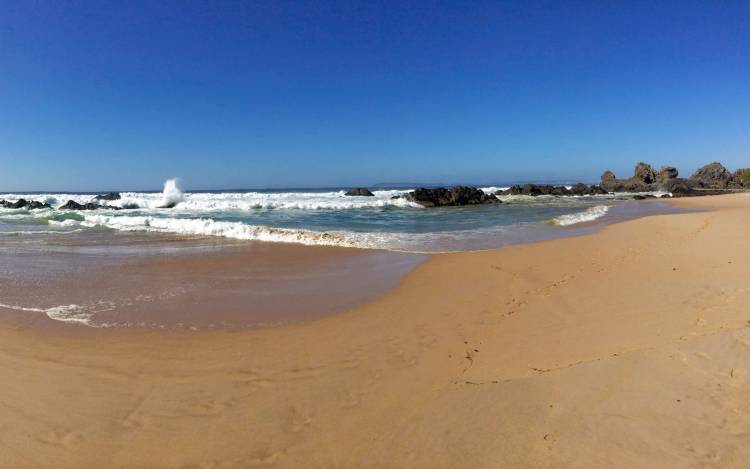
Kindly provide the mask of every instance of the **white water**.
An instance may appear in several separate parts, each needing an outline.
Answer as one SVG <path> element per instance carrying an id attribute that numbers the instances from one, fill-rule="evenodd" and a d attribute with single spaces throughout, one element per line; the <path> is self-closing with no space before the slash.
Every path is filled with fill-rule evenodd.
<path id="1" fill-rule="evenodd" d="M 165 206 L 169 207 L 174 206 L 183 201 L 184 201 L 184 194 L 178 186 L 178 180 L 175 178 L 168 180 L 165 182 L 162 194 L 162 206 Z"/>
<path id="2" fill-rule="evenodd" d="M 46 309 L 29 307 L 25 307 L 0 303 L 0 308 L 9 309 L 19 311 L 45 313 L 51 319 L 63 322 L 79 324 L 90 325 L 90 320 L 95 313 L 87 307 L 74 304 L 54 306 Z"/>
<path id="3" fill-rule="evenodd" d="M 581 212 L 563 215 L 556 217 L 552 220 L 554 224 L 561 226 L 567 226 L 587 222 L 593 221 L 606 215 L 610 207 L 603 205 L 598 205 L 589 208 Z"/>

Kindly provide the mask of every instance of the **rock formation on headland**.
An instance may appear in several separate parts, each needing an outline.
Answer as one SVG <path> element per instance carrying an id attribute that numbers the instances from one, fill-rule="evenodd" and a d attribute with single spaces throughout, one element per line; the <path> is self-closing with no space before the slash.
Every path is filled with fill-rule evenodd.
<path id="1" fill-rule="evenodd" d="M 481 190 L 473 187 L 461 186 L 455 186 L 449 189 L 441 187 L 432 189 L 420 188 L 406 194 L 403 196 L 409 201 L 414 202 L 426 207 L 456 206 L 500 203 L 500 200 L 495 197 L 495 195 L 485 193 Z"/>
<path id="2" fill-rule="evenodd" d="M 374 195 L 369 189 L 365 188 L 353 188 L 345 193 L 346 196 L 374 196 Z"/>

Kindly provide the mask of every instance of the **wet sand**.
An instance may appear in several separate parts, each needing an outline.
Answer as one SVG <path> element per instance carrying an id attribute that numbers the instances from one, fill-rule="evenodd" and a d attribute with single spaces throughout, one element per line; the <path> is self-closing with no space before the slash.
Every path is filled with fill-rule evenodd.
<path id="1" fill-rule="evenodd" d="M 70 249 L 0 255 L 5 262 L 7 273 L 0 283 L 0 321 L 4 318 L 44 327 L 63 328 L 65 324 L 31 308 L 44 310 L 61 305 L 78 305 L 72 311 L 83 316 L 86 324 L 95 327 L 128 327 L 201 330 L 214 328 L 237 329 L 279 325 L 344 311 L 374 299 L 395 287 L 403 276 L 427 257 L 423 255 L 347 248 L 315 247 L 284 244 L 208 239 L 178 240 L 157 238 L 140 245 L 132 239 L 127 239 L 126 251 L 112 253 L 97 243 L 92 250 L 83 250 L 80 241 Z"/>
<path id="2" fill-rule="evenodd" d="M 750 457 L 747 430 L 750 426 L 750 316 L 747 305 L 750 282 L 750 194 L 675 200 L 680 207 L 704 210 L 692 213 L 653 216 L 611 225 L 594 234 L 481 252 L 433 255 L 384 296 L 345 313 L 283 326 L 245 331 L 170 331 L 75 328 L 59 332 L 6 321 L 0 328 L 0 467 L 156 466 L 161 467 L 639 467 L 742 467 Z"/>

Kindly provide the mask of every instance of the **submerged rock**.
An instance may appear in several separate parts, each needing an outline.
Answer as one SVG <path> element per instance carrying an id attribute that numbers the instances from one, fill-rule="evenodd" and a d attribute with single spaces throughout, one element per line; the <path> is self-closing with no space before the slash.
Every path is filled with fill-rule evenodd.
<path id="1" fill-rule="evenodd" d="M 121 194 L 117 192 L 111 192 L 104 194 L 95 196 L 93 200 L 104 200 L 109 201 L 120 200 L 121 198 Z"/>
<path id="2" fill-rule="evenodd" d="M 417 203 L 425 207 L 457 206 L 472 205 L 502 203 L 494 195 L 486 194 L 481 190 L 473 187 L 461 186 L 455 186 L 450 189 L 441 187 L 432 189 L 422 188 L 417 189 L 404 195 L 407 200 Z"/>
<path id="3" fill-rule="evenodd" d="M 70 199 L 67 203 L 59 207 L 58 206 L 58 210 L 92 210 L 103 209 L 120 210 L 120 207 L 113 206 L 101 205 L 91 202 L 85 204 L 81 204 L 76 202 Z"/>
<path id="4" fill-rule="evenodd" d="M 345 193 L 346 196 L 369 196 L 367 197 L 374 196 L 374 195 L 369 189 L 365 188 L 353 188 Z"/>

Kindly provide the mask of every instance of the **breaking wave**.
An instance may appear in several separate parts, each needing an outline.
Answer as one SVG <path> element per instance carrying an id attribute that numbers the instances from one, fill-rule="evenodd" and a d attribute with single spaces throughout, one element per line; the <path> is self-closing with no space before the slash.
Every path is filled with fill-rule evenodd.
<path id="1" fill-rule="evenodd" d="M 552 223 L 561 226 L 565 226 L 592 221 L 602 217 L 608 212 L 609 207 L 604 205 L 598 205 L 589 208 L 584 211 L 576 213 L 561 215 L 552 219 Z"/>

